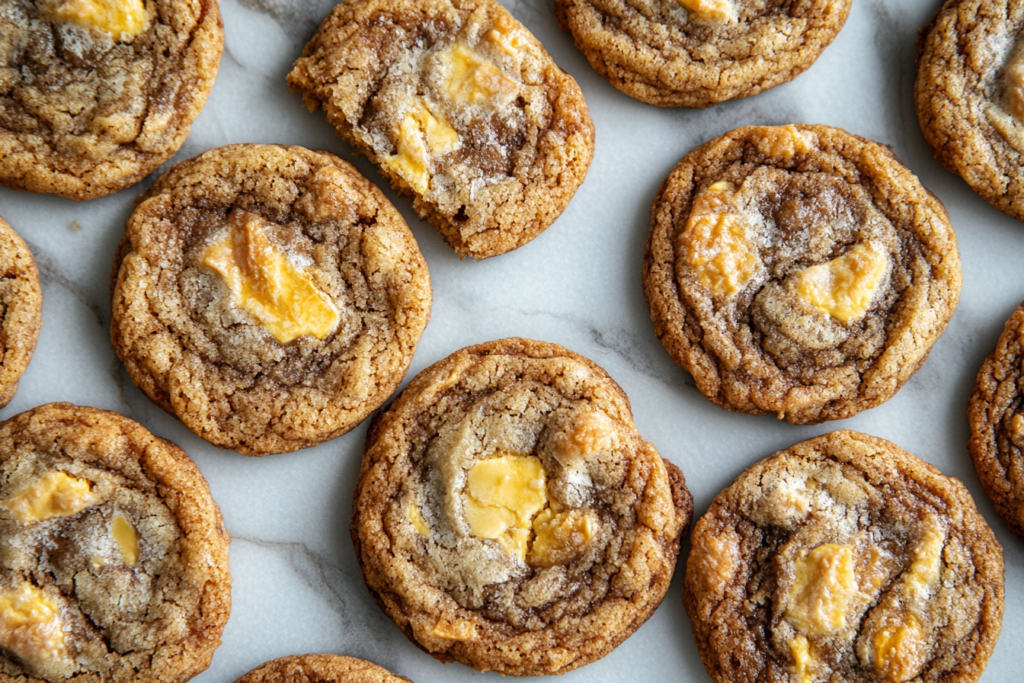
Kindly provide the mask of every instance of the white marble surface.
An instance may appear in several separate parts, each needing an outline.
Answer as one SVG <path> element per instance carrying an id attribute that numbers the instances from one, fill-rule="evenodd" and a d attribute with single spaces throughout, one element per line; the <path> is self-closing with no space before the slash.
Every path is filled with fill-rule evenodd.
<path id="1" fill-rule="evenodd" d="M 966 483 L 1005 548 L 1006 613 L 1002 635 L 983 681 L 1020 681 L 1014 654 L 1024 650 L 1024 545 L 1007 530 L 984 495 L 967 454 L 966 404 L 978 367 L 993 347 L 1006 319 L 1024 296 L 1024 225 L 997 212 L 932 159 L 919 129 L 912 99 L 916 32 L 940 6 L 941 0 L 855 0 L 847 25 L 815 65 L 794 81 L 757 96 L 699 111 L 654 108 L 625 97 L 597 76 L 554 22 L 552 0 L 502 0 L 583 87 L 597 131 L 596 154 L 588 178 L 562 217 L 543 235 L 515 252 L 480 263 L 459 260 L 428 224 L 417 220 L 408 203 L 385 191 L 408 219 L 429 265 L 434 291 L 433 315 L 406 378 L 462 346 L 515 334 L 563 344 L 602 365 L 628 392 L 641 433 L 684 470 L 699 516 L 717 493 L 751 463 L 800 440 L 842 427 L 892 440 Z M 965 275 L 959 309 L 923 367 L 888 404 L 841 422 L 799 428 L 771 418 L 727 413 L 704 400 L 687 374 L 674 365 L 655 337 L 640 285 L 640 268 L 652 197 L 672 166 L 692 148 L 741 124 L 827 123 L 887 144 L 946 205 L 958 235 Z M 0 190 L 0 213 L 32 247 L 43 277 L 45 327 L 18 394 L 0 414 L 2 419 L 45 402 L 63 400 L 118 411 L 182 446 L 200 465 L 232 533 L 233 612 L 210 669 L 194 681 L 229 683 L 264 661 L 293 653 L 328 652 L 364 657 L 422 683 L 490 679 L 459 664 L 441 665 L 412 646 L 372 602 L 362 581 L 348 535 L 351 499 L 367 425 L 314 449 L 256 460 L 216 450 L 156 407 L 131 383 L 109 344 L 109 275 L 112 256 L 135 197 L 152 182 L 153 177 L 131 189 L 86 203 Z M 353 160 L 352 150 L 333 136 L 321 113 L 309 114 L 283 83 L 291 64 L 333 3 L 329 0 L 221 0 L 227 42 L 216 87 L 176 161 L 231 142 L 276 142 L 326 149 Z M 681 570 L 662 606 L 648 623 L 607 658 L 566 676 L 565 681 L 707 681 L 681 602 Z M 354 163 L 374 182 L 386 185 L 365 159 Z"/>

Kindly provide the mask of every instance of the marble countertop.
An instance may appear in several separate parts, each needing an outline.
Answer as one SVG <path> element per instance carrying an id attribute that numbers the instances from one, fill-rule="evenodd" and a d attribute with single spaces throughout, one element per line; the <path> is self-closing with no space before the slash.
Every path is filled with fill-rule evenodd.
<path id="1" fill-rule="evenodd" d="M 794 81 L 753 97 L 702 110 L 660 109 L 629 99 L 597 75 L 554 21 L 552 0 L 500 0 L 540 39 L 557 63 L 580 81 L 596 127 L 596 154 L 587 179 L 561 218 L 539 238 L 511 253 L 479 263 L 459 260 L 428 223 L 416 219 L 409 202 L 384 189 L 411 225 L 430 268 L 434 292 L 432 316 L 404 384 L 419 371 L 463 346 L 507 336 L 523 336 L 559 343 L 601 364 L 628 393 L 641 434 L 684 471 L 699 517 L 717 493 L 753 462 L 809 437 L 844 427 L 886 438 L 965 482 L 1005 549 L 1006 607 L 1002 635 L 982 681 L 1019 681 L 1015 653 L 1024 650 L 1024 544 L 1009 532 L 982 491 L 965 446 L 969 433 L 965 410 L 977 369 L 994 347 L 1005 321 L 1024 296 L 1024 226 L 991 207 L 933 159 L 919 129 L 912 97 L 916 32 L 941 5 L 941 0 L 855 0 L 847 24 L 816 64 Z M 947 206 L 960 243 L 964 283 L 958 310 L 922 368 L 890 402 L 844 421 L 799 428 L 772 418 L 729 413 L 711 404 L 696 390 L 692 378 L 673 363 L 656 338 L 639 283 L 651 200 L 662 180 L 686 152 L 741 124 L 827 123 L 888 145 Z M 442 665 L 415 648 L 372 601 L 362 581 L 348 534 L 352 495 L 368 425 L 313 449 L 255 460 L 212 447 L 153 404 L 130 382 L 109 341 L 111 260 L 134 200 L 156 175 L 133 188 L 85 203 L 0 189 L 0 213 L 29 243 L 41 271 L 44 297 L 43 328 L 33 361 L 1 419 L 49 401 L 66 401 L 118 411 L 182 447 L 200 465 L 232 535 L 233 610 L 220 647 L 197 683 L 229 683 L 266 660 L 294 653 L 329 652 L 366 658 L 419 683 L 499 679 L 456 664 Z M 213 94 L 174 162 L 232 142 L 274 142 L 329 150 L 351 161 L 382 189 L 388 186 L 371 166 L 335 137 L 320 111 L 311 115 L 285 86 L 285 74 L 332 5 L 332 0 L 221 0 L 227 42 Z M 682 571 L 690 543 L 683 542 L 678 572 L 663 605 L 640 630 L 606 658 L 565 676 L 564 681 L 707 681 L 681 602 Z"/>

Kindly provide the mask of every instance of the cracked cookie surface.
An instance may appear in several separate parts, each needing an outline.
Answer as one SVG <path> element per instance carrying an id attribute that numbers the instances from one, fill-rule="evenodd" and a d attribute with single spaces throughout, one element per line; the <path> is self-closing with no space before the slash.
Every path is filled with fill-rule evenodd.
<path id="1" fill-rule="evenodd" d="M 473 668 L 520 676 L 562 674 L 605 656 L 647 620 L 663 599 L 673 574 L 680 536 L 688 528 L 693 503 L 680 471 L 637 434 L 626 395 L 599 366 L 557 345 L 520 339 L 505 339 L 463 349 L 423 371 L 370 428 L 356 492 L 351 530 L 358 560 L 373 598 L 415 644 L 442 662 L 457 660 Z"/>
<path id="2" fill-rule="evenodd" d="M 386 670 L 367 661 L 350 657 L 320 654 L 322 655 L 303 655 L 280 658 L 263 664 L 239 679 L 237 683 L 410 683 L 408 678 L 392 674 Z"/>
<path id="3" fill-rule="evenodd" d="M 950 171 L 961 176 L 971 188 L 990 204 L 1011 217 L 1024 221 L 1024 40 L 1024 5 L 1007 0 L 947 0 L 929 24 L 920 29 L 914 94 L 921 129 L 936 159 Z"/>
<path id="4" fill-rule="evenodd" d="M 426 264 L 405 221 L 379 190 L 347 163 L 330 154 L 291 146 L 235 145 L 215 149 L 174 166 L 143 196 L 129 219 L 113 265 L 112 341 L 132 380 L 154 401 L 212 444 L 250 455 L 294 451 L 346 433 L 382 404 L 401 382 L 430 314 L 431 288 Z"/>
<path id="5" fill-rule="evenodd" d="M 290 89 L 300 92 L 310 111 L 321 106 L 339 136 L 375 163 L 398 191 L 413 196 L 413 209 L 435 226 L 447 243 L 460 255 L 481 259 L 511 251 L 536 237 L 558 217 L 584 179 L 593 155 L 594 129 L 577 83 L 557 66 L 533 35 L 493 0 L 358 0 L 338 5 L 324 21 L 287 78 Z"/>
<path id="6" fill-rule="evenodd" d="M 715 682 L 815 683 L 819 681 L 880 682 L 929 681 L 970 682 L 979 679 L 998 639 L 1003 613 L 1003 551 L 963 485 L 889 442 L 844 430 L 805 441 L 753 465 L 717 497 L 695 526 L 684 586 L 684 601 L 704 667 Z"/>
<path id="7" fill-rule="evenodd" d="M 19 379 L 28 367 L 39 335 L 42 323 L 42 295 L 38 271 L 32 255 L 25 243 L 4 220 L 0 218 L 0 309 L 0 400 L 0 409 L 8 404 L 16 392 Z"/>
<path id="8" fill-rule="evenodd" d="M 795 425 L 845 418 L 890 399 L 918 368 L 945 327 L 959 299 L 961 272 L 955 237 L 944 207 L 885 147 L 826 125 L 739 128 L 687 154 L 663 183 L 654 201 L 643 267 L 644 290 L 659 339 L 676 362 L 693 375 L 700 391 L 714 403 L 730 410 L 753 414 L 774 413 Z"/>
<path id="9" fill-rule="evenodd" d="M 0 0 L 0 184 L 18 190 L 54 194 L 83 201 L 121 190 L 143 179 L 179 149 L 213 86 L 223 46 L 223 29 L 216 0 L 125 0 L 117 4 L 99 0 Z"/>
<path id="10" fill-rule="evenodd" d="M 984 362 L 978 373 L 975 387 L 969 402 L 968 415 L 971 428 L 971 435 L 968 446 L 976 470 L 987 495 L 992 499 L 999 514 L 1014 533 L 1024 540 L 1024 372 L 1021 365 L 1024 360 L 1024 304 L 1015 310 L 1006 324 L 994 351 Z"/>
<path id="11" fill-rule="evenodd" d="M 108 682 L 181 682 L 207 669 L 230 612 L 229 537 L 203 476 L 187 455 L 172 443 L 155 437 L 136 423 L 111 412 L 59 403 L 41 406 L 0 423 L 0 607 L 0 680 L 4 683 L 57 683 L 69 680 Z"/>
<path id="12" fill-rule="evenodd" d="M 572 34 L 578 47 L 595 70 L 623 93 L 647 103 L 660 106 L 704 107 L 727 100 L 749 96 L 791 80 L 808 68 L 843 28 L 852 0 L 800 0 L 793 2 L 778 0 L 555 0 L 556 17 L 562 28 Z"/>

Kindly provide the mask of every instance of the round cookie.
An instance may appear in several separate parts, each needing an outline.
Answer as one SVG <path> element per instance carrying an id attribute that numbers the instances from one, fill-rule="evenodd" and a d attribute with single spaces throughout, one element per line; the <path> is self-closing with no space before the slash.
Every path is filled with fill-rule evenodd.
<path id="1" fill-rule="evenodd" d="M 961 483 L 885 440 L 842 430 L 805 441 L 753 465 L 716 497 L 706 514 L 695 526 L 684 586 L 684 602 L 704 666 L 715 683 L 815 683 L 827 681 L 897 683 L 910 680 L 967 683 L 980 678 L 1000 632 L 1003 608 L 1003 563 L 1002 549 Z"/>
<path id="2" fill-rule="evenodd" d="M 925 360 L 931 346 L 944 329 L 958 301 L 961 275 L 955 236 L 943 205 L 883 146 L 828 126 L 742 127 L 713 140 L 688 154 L 664 181 L 654 202 L 643 268 L 643 286 L 658 337 L 675 361 L 694 376 L 698 389 L 716 405 L 751 414 L 774 413 L 795 425 L 845 418 L 890 399 Z"/>
<path id="3" fill-rule="evenodd" d="M 213 86 L 223 46 L 223 28 L 216 0 L 118 0 L 40 0 L 36 2 L 4 0 L 0 3 L 0 185 L 18 190 L 56 194 L 80 201 L 100 197 L 137 183 L 179 150 Z"/>
<path id="4" fill-rule="evenodd" d="M 0 623 L 0 683 L 61 683 L 70 679 L 103 683 L 184 682 L 208 667 L 230 612 L 229 537 L 203 475 L 185 453 L 172 443 L 154 437 L 139 424 L 108 411 L 57 403 L 42 406 L 0 423 Z"/>
<path id="5" fill-rule="evenodd" d="M 411 683 L 407 678 L 392 674 L 386 670 L 367 661 L 350 657 L 334 655 L 315 655 L 311 654 L 279 658 L 261 665 L 241 678 L 235 683 Z"/>
<path id="6" fill-rule="evenodd" d="M 8 404 L 17 390 L 19 379 L 28 367 L 42 326 L 42 295 L 38 271 L 32 255 L 25 243 L 4 220 L 0 217 L 0 272 L 4 273 L 0 281 L 0 374 L 0 409 Z"/>
<path id="7" fill-rule="evenodd" d="M 421 372 L 398 398 L 371 426 L 355 495 L 351 530 L 358 560 L 373 598 L 415 644 L 442 662 L 457 660 L 473 668 L 520 676 L 562 674 L 605 656 L 650 617 L 665 595 L 674 570 L 680 535 L 689 525 L 693 502 L 680 471 L 637 434 L 626 395 L 596 364 L 557 345 L 521 339 L 505 339 L 463 349 Z"/>
<path id="8" fill-rule="evenodd" d="M 616 88 L 634 98 L 656 106 L 706 107 L 726 100 L 751 96 L 792 79 L 811 66 L 844 26 L 852 0 L 799 0 L 793 3 L 776 0 L 555 0 L 556 17 L 561 27 L 573 35 L 577 48 L 585 55 L 593 68 Z"/>
<path id="9" fill-rule="evenodd" d="M 920 125 L 936 159 L 949 170 L 961 176 L 973 190 L 989 203 L 1009 216 L 1024 221 L 1024 40 L 1024 6 L 1009 0 L 947 0 L 929 24 L 919 31 L 916 78 L 914 92 Z"/>
<path id="10" fill-rule="evenodd" d="M 140 200 L 129 220 L 114 261 L 111 339 L 132 380 L 154 401 L 208 442 L 251 456 L 306 448 L 349 431 L 381 405 L 400 383 L 429 317 L 432 293 L 426 264 L 406 223 L 382 193 L 349 164 L 328 153 L 271 145 L 235 145 L 215 149 L 173 166 Z"/>
<path id="11" fill-rule="evenodd" d="M 1024 375 L 1021 364 L 1024 359 L 1024 303 L 1014 311 L 1006 324 L 993 353 L 986 359 L 978 373 L 975 387 L 969 402 L 968 413 L 971 431 L 968 447 L 980 480 L 987 494 L 994 502 L 997 511 L 1013 532 L 1024 540 L 1024 425 Z"/>
<path id="12" fill-rule="evenodd" d="M 593 155 L 594 131 L 581 90 L 571 76 L 560 70 L 534 36 L 494 0 L 356 0 L 339 4 L 325 20 L 288 77 L 289 88 L 300 93 L 311 112 L 320 105 L 339 136 L 375 163 L 397 191 L 412 196 L 415 212 L 432 223 L 460 257 L 487 258 L 518 248 L 538 235 L 558 218 L 583 180 Z"/>

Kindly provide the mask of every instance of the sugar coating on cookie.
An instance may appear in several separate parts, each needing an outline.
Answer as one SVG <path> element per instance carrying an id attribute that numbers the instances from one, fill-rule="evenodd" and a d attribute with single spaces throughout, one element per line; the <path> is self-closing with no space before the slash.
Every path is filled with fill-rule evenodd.
<path id="1" fill-rule="evenodd" d="M 1024 146 L 1024 33 L 1024 11 L 1008 0 L 947 0 L 929 24 L 921 29 L 918 43 L 917 72 L 914 95 L 921 128 L 937 160 L 949 170 L 961 176 L 974 191 L 999 210 L 1024 222 L 1024 163 L 1020 160 Z"/>
<path id="2" fill-rule="evenodd" d="M 995 349 L 984 362 L 978 373 L 974 390 L 968 404 L 968 416 L 971 428 L 971 436 L 968 445 L 978 476 L 988 496 L 992 499 L 999 514 L 1014 533 L 1024 538 L 1024 418 L 1024 393 L 1022 389 L 1024 350 L 1024 304 L 1013 312 L 1006 324 Z"/>
<path id="3" fill-rule="evenodd" d="M 719 102 L 753 95 L 790 80 L 809 68 L 843 28 L 852 0 L 810 0 L 792 3 L 768 2 L 756 0 L 555 0 L 556 17 L 561 27 L 573 35 L 577 48 L 585 55 L 593 68 L 621 91 L 644 102 L 660 106 L 706 107 Z"/>
<path id="4" fill-rule="evenodd" d="M 494 0 L 361 0 L 339 4 L 322 24 L 287 78 L 290 89 L 300 92 L 310 111 L 321 106 L 339 136 L 375 162 L 397 190 L 413 196 L 416 213 L 430 221 L 459 256 L 480 259 L 513 250 L 536 237 L 558 217 L 583 181 L 593 154 L 594 130 L 581 91 L 572 77 L 560 70 L 533 35 Z"/>
<path id="5" fill-rule="evenodd" d="M 442 662 L 456 660 L 474 668 L 514 675 L 552 675 L 566 672 L 605 656 L 646 621 L 663 599 L 674 569 L 680 535 L 688 526 L 693 504 L 680 472 L 637 434 L 627 399 L 620 388 L 595 364 L 557 345 L 519 339 L 506 339 L 463 349 L 422 372 L 370 429 L 355 498 L 351 531 L 364 577 L 377 602 L 415 644 Z"/>
<path id="6" fill-rule="evenodd" d="M 654 202 L 643 270 L 644 289 L 658 336 L 675 361 L 694 376 L 699 390 L 720 407 L 753 414 L 772 413 L 796 424 L 848 417 L 890 399 L 920 365 L 951 316 L 959 297 L 961 275 L 955 237 L 944 208 L 886 148 L 827 125 L 738 128 L 688 154 L 665 180 Z"/>
<path id="7" fill-rule="evenodd" d="M 239 679 L 236 683 L 409 683 L 409 679 L 391 673 L 383 668 L 361 659 L 336 655 L 311 654 L 285 657 L 270 661 L 258 667 Z"/>
<path id="8" fill-rule="evenodd" d="M 212 444 L 251 455 L 294 451 L 346 433 L 386 400 L 403 377 L 430 314 L 431 290 L 427 267 L 406 223 L 382 193 L 347 163 L 334 156 L 297 147 L 236 145 L 215 149 L 174 166 L 144 195 L 130 218 L 114 262 L 112 340 L 133 381 L 154 401 Z"/>
<path id="9" fill-rule="evenodd" d="M 0 405 L 0 409 L 8 404 L 16 392 L 19 379 L 27 368 L 32 356 L 42 326 L 42 295 L 38 271 L 31 253 L 22 238 L 0 217 L 0 311 Z"/>
<path id="10" fill-rule="evenodd" d="M 1003 551 L 962 484 L 885 440 L 851 432 L 835 432 L 800 443 L 751 467 L 718 496 L 695 527 L 684 587 L 684 601 L 702 660 L 712 680 L 814 683 L 831 680 L 897 683 L 913 680 L 976 681 L 982 673 L 1000 632 L 1003 607 Z"/>
<path id="11" fill-rule="evenodd" d="M 203 477 L 188 456 L 170 442 L 157 439 L 138 424 L 111 412 L 50 403 L 0 423 L 0 587 L 0 680 L 11 683 L 60 682 L 73 678 L 110 682 L 187 680 L 208 667 L 230 612 L 229 537 Z"/>
<path id="12" fill-rule="evenodd" d="M 23 191 L 56 194 L 78 200 L 100 197 L 137 183 L 173 155 L 184 142 L 214 83 L 223 46 L 223 28 L 216 0 L 148 0 L 42 0 L 38 2 L 0 0 L 0 185 Z"/>

